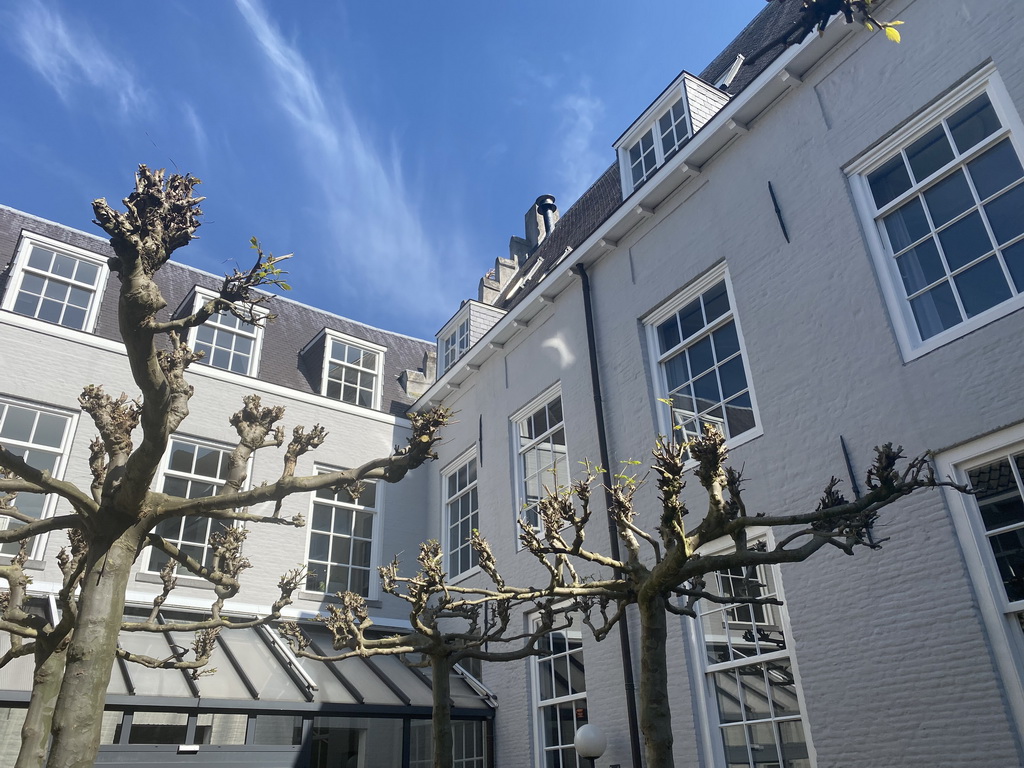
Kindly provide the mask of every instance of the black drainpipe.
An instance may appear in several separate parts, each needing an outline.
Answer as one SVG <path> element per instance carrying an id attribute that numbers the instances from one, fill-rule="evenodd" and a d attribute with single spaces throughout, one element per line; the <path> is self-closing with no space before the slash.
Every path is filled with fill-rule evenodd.
<path id="1" fill-rule="evenodd" d="M 590 281 L 584 265 L 577 262 L 572 271 L 580 277 L 582 287 L 590 369 L 601 466 L 611 474 L 611 465 L 609 457 L 598 362 Z M 640 768 L 642 763 L 632 659 L 630 636 L 626 614 L 618 623 L 621 656 L 623 665 L 627 712 L 631 751 L 634 768 Z M 608 521 L 611 555 L 616 561 L 620 559 L 619 541 L 614 521 L 609 513 Z M 605 485 L 606 509 L 611 510 L 612 502 L 610 491 Z"/>

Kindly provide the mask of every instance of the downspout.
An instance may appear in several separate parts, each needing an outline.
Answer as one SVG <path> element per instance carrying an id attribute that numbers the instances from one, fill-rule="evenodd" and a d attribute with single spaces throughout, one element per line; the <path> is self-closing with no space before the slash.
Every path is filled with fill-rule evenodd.
<path id="1" fill-rule="evenodd" d="M 599 444 L 599 457 L 601 464 L 608 472 L 611 468 L 601 390 L 600 373 L 597 358 L 596 338 L 590 280 L 583 263 L 577 263 L 571 270 L 581 278 L 592 389 L 594 402 L 594 412 Z M 624 614 L 618 625 L 619 630 L 620 652 L 622 660 L 631 751 L 634 768 L 641 768 L 642 763 L 631 646 L 627 616 Z M 619 541 L 614 521 L 609 512 L 608 523 L 611 555 L 616 561 L 620 559 Z M 610 511 L 612 504 L 611 492 L 605 485 L 606 508 Z"/>

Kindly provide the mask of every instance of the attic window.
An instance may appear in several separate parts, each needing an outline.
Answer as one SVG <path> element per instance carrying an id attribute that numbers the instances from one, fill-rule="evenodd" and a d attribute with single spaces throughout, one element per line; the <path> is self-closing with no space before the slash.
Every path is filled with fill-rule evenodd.
<path id="1" fill-rule="evenodd" d="M 379 408 L 381 377 L 385 348 L 368 342 L 328 331 L 324 357 L 323 394 L 332 399 L 368 408 Z"/>
<path id="2" fill-rule="evenodd" d="M 626 155 L 629 166 L 629 177 L 634 190 L 648 180 L 658 168 L 670 159 L 686 142 L 693 133 L 691 121 L 682 96 L 677 96 L 667 107 L 655 113 L 655 117 L 641 126 L 642 132 L 635 141 L 627 145 Z"/>
<path id="3" fill-rule="evenodd" d="M 658 126 L 661 139 L 662 153 L 665 160 L 669 159 L 687 139 L 690 134 L 687 118 L 682 99 L 680 98 L 658 119 Z"/>
<path id="4" fill-rule="evenodd" d="M 446 372 L 469 348 L 470 322 L 467 317 L 458 326 L 455 330 L 444 339 L 443 346 L 443 368 Z"/>
<path id="5" fill-rule="evenodd" d="M 263 326 L 246 323 L 225 310 L 212 315 L 206 323 L 189 331 L 189 342 L 193 349 L 205 353 L 198 363 L 240 374 L 254 376 L 258 369 L 263 332 Z M 196 287 L 189 311 L 195 312 L 207 301 L 217 296 L 213 293 Z M 264 316 L 266 312 L 255 308 L 256 316 Z"/>
<path id="6" fill-rule="evenodd" d="M 619 166 L 624 196 L 628 196 L 641 186 L 676 155 L 687 143 L 729 100 L 730 96 L 710 83 L 684 71 L 634 122 L 614 144 L 619 157 Z"/>
<path id="7" fill-rule="evenodd" d="M 3 303 L 3 308 L 22 315 L 76 330 L 92 331 L 96 321 L 100 301 L 108 273 L 103 256 L 34 234 L 23 233 Z"/>

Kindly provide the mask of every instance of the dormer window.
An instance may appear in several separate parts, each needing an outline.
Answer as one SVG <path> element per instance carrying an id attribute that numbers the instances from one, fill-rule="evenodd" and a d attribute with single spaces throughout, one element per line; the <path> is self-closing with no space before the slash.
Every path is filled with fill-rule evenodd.
<path id="1" fill-rule="evenodd" d="M 506 312 L 495 307 L 475 300 L 465 300 L 455 314 L 437 333 L 437 356 L 442 374 L 452 369 L 466 354 L 491 328 Z"/>
<path id="2" fill-rule="evenodd" d="M 3 308 L 22 315 L 76 330 L 93 331 L 107 274 L 105 257 L 33 234 L 24 233 L 14 264 L 14 268 L 3 303 Z"/>
<path id="3" fill-rule="evenodd" d="M 189 343 L 195 352 L 203 352 L 204 356 L 197 362 L 201 364 L 244 375 L 257 375 L 263 328 L 243 321 L 228 312 L 217 312 L 201 326 L 191 329 L 189 335 Z M 193 293 L 190 311 L 195 312 L 206 302 L 217 297 L 215 293 L 198 288 Z M 257 309 L 260 314 L 266 314 Z"/>
<path id="4" fill-rule="evenodd" d="M 322 393 L 330 398 L 354 405 L 370 408 L 379 408 L 381 374 L 386 348 L 333 331 L 326 331 Z"/>
<path id="5" fill-rule="evenodd" d="M 655 151 L 652 127 L 629 149 L 629 156 L 633 188 L 637 187 L 649 178 L 659 164 Z"/>
<path id="6" fill-rule="evenodd" d="M 443 346 L 443 368 L 446 372 L 469 348 L 470 325 L 469 319 L 465 318 L 451 334 L 444 339 Z"/>
<path id="7" fill-rule="evenodd" d="M 629 149 L 629 157 L 633 187 L 636 188 L 650 177 L 656 168 L 668 160 L 691 135 L 688 118 L 682 98 L 678 98 L 658 119 L 656 125 L 647 130 Z M 658 141 L 655 141 L 655 131 L 657 129 Z"/>
<path id="8" fill-rule="evenodd" d="M 615 144 L 619 156 L 624 195 L 628 195 L 641 186 L 678 152 L 686 143 L 728 100 L 728 96 L 712 85 L 684 72 L 644 113 Z"/>
<path id="9" fill-rule="evenodd" d="M 381 408 L 383 364 L 387 347 L 325 327 L 300 352 L 301 360 L 319 394 L 332 399 L 355 406 L 376 409 Z M 316 373 L 319 369 L 319 379 L 316 383 Z"/>
<path id="10" fill-rule="evenodd" d="M 660 134 L 663 158 L 667 161 L 692 134 L 682 99 L 676 100 L 670 108 L 658 119 L 658 126 Z"/>

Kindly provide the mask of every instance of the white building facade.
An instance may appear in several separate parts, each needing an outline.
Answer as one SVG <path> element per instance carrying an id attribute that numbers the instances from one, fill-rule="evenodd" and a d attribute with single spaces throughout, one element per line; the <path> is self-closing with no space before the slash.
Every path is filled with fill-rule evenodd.
<path id="1" fill-rule="evenodd" d="M 210 662 L 217 674 L 193 680 L 181 673 L 118 663 L 112 673 L 98 765 L 336 765 L 357 758 L 366 766 L 420 765 L 429 758 L 430 685 L 427 679 L 392 657 L 327 664 L 296 659 L 275 633 L 262 629 L 228 632 Z M 410 436 L 408 381 L 433 380 L 434 344 L 377 329 L 279 298 L 271 306 L 278 318 L 264 327 L 252 327 L 223 314 L 191 333 L 189 343 L 206 356 L 188 372 L 195 389 L 189 416 L 174 437 L 154 487 L 169 494 L 192 498 L 213 494 L 224 481 L 227 457 L 238 438 L 228 419 L 248 394 L 259 394 L 264 404 L 285 406 L 284 428 L 320 424 L 329 432 L 323 447 L 300 457 L 299 474 L 346 468 L 389 454 Z M 108 274 L 109 246 L 103 239 L 0 207 L 0 254 L 4 264 L 0 338 L 6 368 L 0 390 L 0 441 L 34 465 L 87 488 L 91 481 L 87 455 L 96 429 L 77 405 L 86 384 L 101 384 L 110 395 L 136 392 L 116 330 L 117 278 Z M 426 533 L 420 521 L 430 479 L 422 468 L 399 484 L 369 483 L 358 500 L 328 491 L 286 499 L 282 515 L 305 515 L 306 528 L 250 525 L 245 550 L 255 567 L 243 574 L 241 592 L 226 608 L 237 618 L 264 614 L 279 593 L 278 580 L 290 569 L 305 565 L 307 574 L 285 615 L 309 621 L 340 590 L 364 595 L 381 629 L 409 627 L 401 601 L 382 593 L 376 569 L 400 552 L 415 552 Z M 0 668 L 0 764 L 14 764 L 32 673 L 31 656 Z M 27 565 L 34 608 L 53 613 L 62 577 L 55 556 L 68 539 L 61 531 L 35 541 Z M 170 261 L 157 275 L 171 315 L 190 311 L 219 288 L 220 279 Z M 486 724 L 492 709 L 460 676 L 453 693 L 462 745 L 480 762 L 487 755 Z M 162 587 L 159 572 L 167 557 L 144 549 L 129 586 L 126 621 L 147 614 Z M 202 616 L 215 598 L 208 583 L 179 573 L 178 584 L 161 610 L 167 619 Z M 210 520 L 168 520 L 155 531 L 201 561 L 209 554 L 208 536 L 220 525 Z M 163 659 L 191 646 L 191 636 L 125 634 L 120 643 L 129 651 Z M 248 483 L 272 482 L 281 472 L 282 452 L 264 448 L 251 459 Z M 16 500 L 21 513 L 44 516 L 69 512 L 60 501 L 23 494 Z M 305 624 L 319 653 L 332 653 L 330 638 L 321 627 Z M 15 545 L 3 545 L 4 557 L 18 552 Z"/>
<path id="2" fill-rule="evenodd" d="M 836 20 L 822 36 L 733 68 L 789 25 L 799 5 L 772 3 L 699 78 L 683 73 L 615 143 L 616 163 L 579 201 L 531 240 L 512 272 L 482 285 L 480 296 L 505 314 L 442 375 L 419 403 L 444 403 L 460 413 L 441 450 L 434 531 L 445 537 L 468 514 L 445 480 L 472 466 L 477 505 L 471 511 L 510 583 L 540 578 L 531 556 L 518 548 L 516 522 L 540 492 L 576 474 L 583 458 L 599 464 L 602 429 L 610 462 L 648 457 L 656 435 L 716 424 L 727 433 L 732 465 L 745 468 L 747 508 L 771 514 L 811 510 L 831 474 L 862 483 L 875 444 L 894 440 L 911 455 L 932 449 L 938 471 L 974 485 L 976 498 L 922 492 L 886 512 L 875 533 L 889 539 L 880 552 L 821 553 L 812 561 L 760 573 L 765 593 L 785 598 L 784 608 L 703 607 L 701 621 L 676 620 L 669 652 L 677 766 L 1015 766 L 1024 764 L 1022 675 L 1024 407 L 1021 402 L 1024 277 L 1024 64 L 1019 53 L 1024 21 L 1011 2 L 895 1 L 880 5 L 879 19 L 902 19 L 902 45 Z M 502 693 L 496 724 L 496 754 L 519 750 L 528 734 L 532 766 L 577 766 L 570 733 L 584 721 L 602 727 L 610 742 L 598 765 L 633 765 L 624 656 L 615 636 L 596 644 L 584 629 L 557 646 L 570 661 L 566 678 L 549 685 L 544 662 L 487 666 L 483 681 Z M 656 490 L 641 493 L 649 528 L 656 526 Z M 479 578 L 463 559 L 451 557 L 453 578 Z M 541 221 L 554 202 L 542 197 L 530 211 Z M 607 541 L 605 525 L 592 525 L 587 543 Z M 728 595 L 731 574 L 720 574 L 718 588 Z"/>

